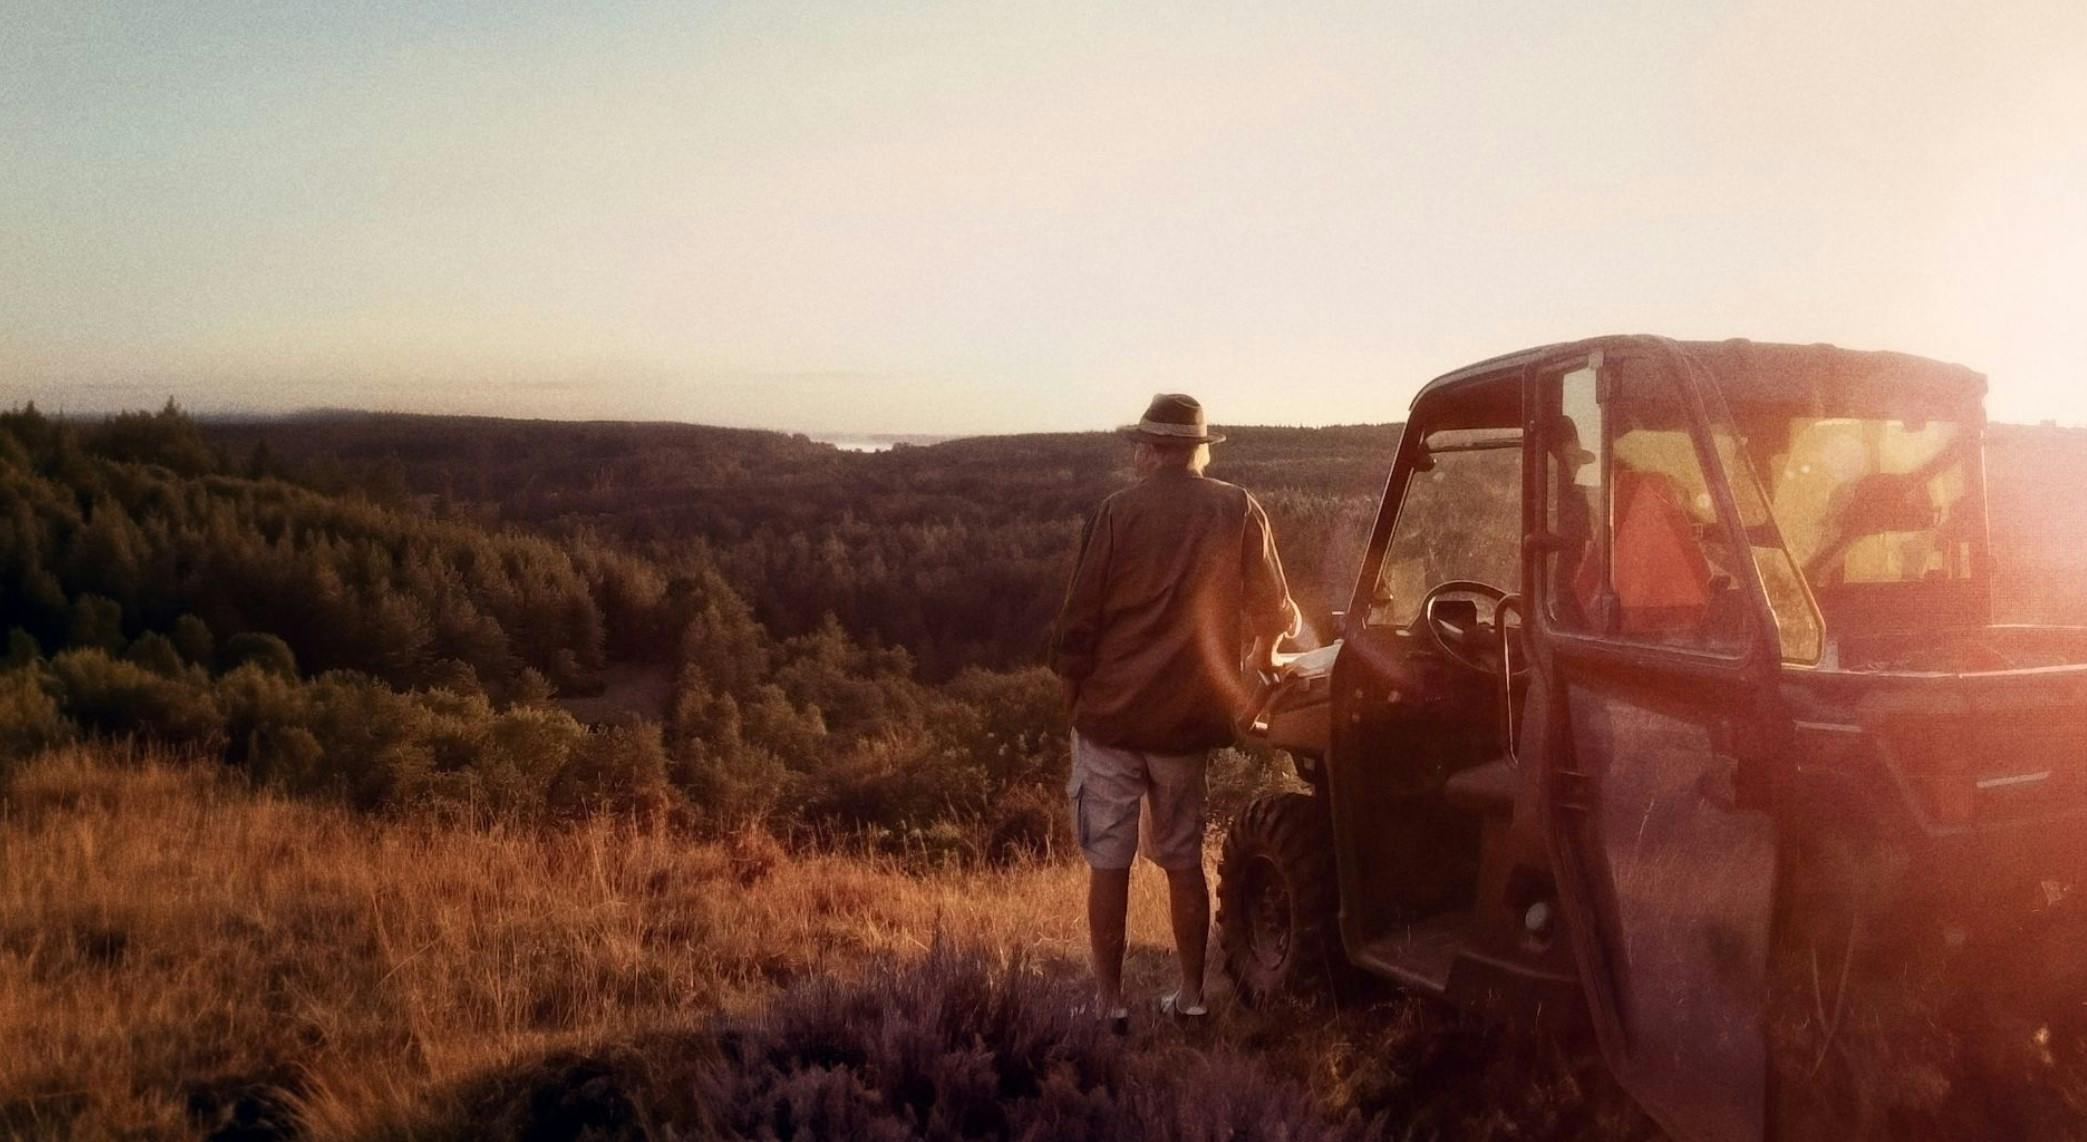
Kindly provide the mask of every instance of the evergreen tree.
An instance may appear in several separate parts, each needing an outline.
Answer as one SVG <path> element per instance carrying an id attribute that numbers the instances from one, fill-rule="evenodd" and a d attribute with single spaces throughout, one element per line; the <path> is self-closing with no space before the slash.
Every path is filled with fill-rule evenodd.
<path id="1" fill-rule="evenodd" d="M 171 640 L 166 636 L 155 631 L 147 631 L 139 636 L 131 645 L 125 655 L 126 660 L 154 673 L 167 677 L 177 677 L 184 671 L 184 661 Z"/>
<path id="2" fill-rule="evenodd" d="M 207 670 L 214 665 L 215 641 L 208 624 L 193 614 L 184 613 L 177 618 L 172 629 L 172 640 L 176 649 L 187 662 Z"/>
<path id="3" fill-rule="evenodd" d="M 83 594 L 74 601 L 67 645 L 78 648 L 96 648 L 112 653 L 120 653 L 126 645 L 122 632 L 122 610 L 115 600 L 92 594 Z"/>
<path id="4" fill-rule="evenodd" d="M 0 659 L 0 671 L 11 670 L 36 664 L 42 660 L 41 649 L 36 639 L 20 626 L 9 629 L 7 639 L 5 657 Z"/>
<path id="5" fill-rule="evenodd" d="M 228 665 L 234 668 L 250 664 L 277 676 L 295 679 L 298 675 L 296 657 L 286 642 L 276 635 L 259 632 L 242 632 L 231 637 L 225 644 L 225 654 Z"/>

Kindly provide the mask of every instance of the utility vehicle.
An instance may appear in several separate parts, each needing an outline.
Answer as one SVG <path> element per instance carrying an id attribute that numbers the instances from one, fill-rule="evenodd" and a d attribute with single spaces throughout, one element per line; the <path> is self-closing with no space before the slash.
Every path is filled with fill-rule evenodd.
<path id="1" fill-rule="evenodd" d="M 2087 856 L 2087 632 L 1993 624 L 1983 480 L 1984 379 L 1967 369 L 1900 354 L 1809 346 L 1612 336 L 1510 353 L 1435 379 L 1414 398 L 1349 608 L 1332 620 L 1337 643 L 1287 658 L 1247 733 L 1291 754 L 1311 791 L 1260 798 L 1236 819 L 1220 857 L 1220 927 L 1224 963 L 1245 1000 L 1306 989 L 1352 967 L 1503 1017 L 1590 1025 L 1619 1083 L 1672 1135 L 1692 1138 L 1760 1138 L 1777 1119 L 1769 1042 L 1773 952 L 1800 910 L 1836 918 L 1848 942 L 1941 948 L 1966 963 L 2034 963 L 2048 988 L 2078 987 L 2072 893 Z"/>

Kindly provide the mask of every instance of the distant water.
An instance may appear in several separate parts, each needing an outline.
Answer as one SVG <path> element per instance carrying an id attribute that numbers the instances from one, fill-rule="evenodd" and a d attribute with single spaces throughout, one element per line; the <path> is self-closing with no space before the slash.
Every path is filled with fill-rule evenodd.
<path id="1" fill-rule="evenodd" d="M 893 441 L 865 437 L 843 436 L 811 435 L 811 439 L 817 442 L 829 444 L 844 451 L 870 453 L 890 450 L 894 445 Z"/>

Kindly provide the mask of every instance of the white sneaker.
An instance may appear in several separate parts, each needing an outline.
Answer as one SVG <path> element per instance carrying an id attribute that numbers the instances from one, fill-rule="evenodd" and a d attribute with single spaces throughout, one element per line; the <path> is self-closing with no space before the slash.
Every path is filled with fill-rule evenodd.
<path id="1" fill-rule="evenodd" d="M 1171 993 L 1160 997 L 1158 1005 L 1162 1015 L 1179 1019 L 1199 1019 L 1208 1016 L 1208 1007 L 1202 1003 L 1182 1007 L 1178 1000 L 1178 993 Z"/>

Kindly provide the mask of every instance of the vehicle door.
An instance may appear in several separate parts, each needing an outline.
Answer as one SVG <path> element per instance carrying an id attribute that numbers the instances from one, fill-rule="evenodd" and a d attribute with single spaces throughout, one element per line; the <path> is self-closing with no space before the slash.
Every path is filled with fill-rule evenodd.
<path id="1" fill-rule="evenodd" d="M 1423 627 L 1423 599 L 1438 585 L 1469 579 L 1511 593 L 1519 581 L 1521 525 L 1521 375 L 1516 373 L 1423 394 L 1412 410 L 1348 612 L 1343 644 L 1332 669 L 1332 720 L 1327 771 L 1341 883 L 1343 937 L 1352 953 L 1393 924 L 1460 905 L 1476 880 L 1476 821 L 1448 807 L 1439 793 L 1447 775 L 1484 752 L 1501 752 L 1496 681 L 1448 656 Z M 1437 612 L 1460 622 L 1476 636 L 1492 611 L 1492 600 L 1480 592 L 1442 599 Z"/>
<path id="2" fill-rule="evenodd" d="M 1536 369 L 1527 425 L 1530 550 L 1524 627 L 1532 674 L 1520 745 L 1521 762 L 1538 766 L 1547 838 L 1602 1049 L 1617 1078 L 1678 1139 L 1752 1139 L 1763 1133 L 1767 1079 L 1765 1019 L 1777 837 L 1758 779 L 1765 761 L 1764 706 L 1777 656 L 1761 620 L 1766 606 L 1705 408 L 1715 391 L 1697 383 L 1680 354 L 1640 350 L 1637 355 L 1583 355 Z"/>

